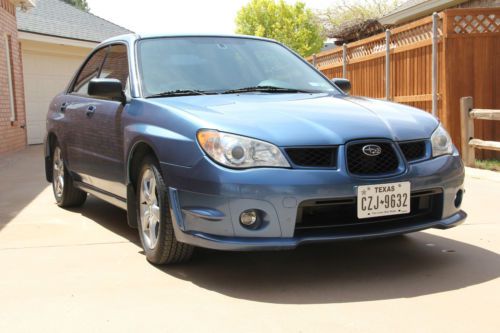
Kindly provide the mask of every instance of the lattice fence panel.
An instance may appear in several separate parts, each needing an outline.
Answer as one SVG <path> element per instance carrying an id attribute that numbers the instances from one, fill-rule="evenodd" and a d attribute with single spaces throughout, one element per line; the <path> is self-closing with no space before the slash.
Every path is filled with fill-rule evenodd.
<path id="1" fill-rule="evenodd" d="M 343 60 L 343 52 L 341 48 L 339 50 L 332 53 L 327 54 L 318 56 L 316 60 L 316 66 L 320 67 L 330 65 L 341 64 Z"/>
<path id="2" fill-rule="evenodd" d="M 415 27 L 411 29 L 395 33 L 391 37 L 391 48 L 395 48 L 412 44 L 426 40 L 432 39 L 432 22 Z M 442 34 L 442 21 L 438 20 L 439 23 L 438 28 L 438 35 L 441 36 Z"/>
<path id="3" fill-rule="evenodd" d="M 487 33 L 491 33 L 500 32 L 500 17 L 494 13 L 488 14 L 480 14 L 456 15 L 452 18 L 452 31 L 457 34 Z"/>
<path id="4" fill-rule="evenodd" d="M 364 44 L 351 47 L 348 47 L 348 59 L 351 60 L 371 55 L 375 53 L 382 52 L 385 50 L 385 38 L 381 38 Z"/>

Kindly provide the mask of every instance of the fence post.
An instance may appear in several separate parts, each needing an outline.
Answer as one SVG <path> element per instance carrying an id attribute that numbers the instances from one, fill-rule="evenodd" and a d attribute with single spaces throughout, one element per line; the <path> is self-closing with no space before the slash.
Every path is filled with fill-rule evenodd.
<path id="1" fill-rule="evenodd" d="M 389 29 L 386 29 L 386 47 L 385 68 L 385 84 L 386 100 L 390 100 L 390 48 L 390 38 L 391 34 Z"/>
<path id="2" fill-rule="evenodd" d="M 343 78 L 347 78 L 347 45 L 345 42 L 343 45 Z"/>
<path id="3" fill-rule="evenodd" d="M 473 119 L 469 116 L 469 112 L 473 109 L 473 97 L 463 97 L 460 99 L 461 125 L 461 143 L 462 157 L 466 166 L 473 167 L 475 166 L 475 153 L 474 148 L 469 145 L 469 141 L 474 137 L 474 126 Z"/>
<path id="4" fill-rule="evenodd" d="M 438 31 L 438 23 L 439 17 L 435 11 L 432 16 L 432 67 L 431 71 L 432 83 L 432 114 L 437 117 L 438 109 L 438 94 L 437 89 L 438 91 L 438 59 L 437 55 L 438 51 L 438 44 L 439 40 Z"/>
<path id="5" fill-rule="evenodd" d="M 317 59 L 316 58 L 316 54 L 313 54 L 312 57 L 312 64 L 316 69 L 316 63 Z"/>

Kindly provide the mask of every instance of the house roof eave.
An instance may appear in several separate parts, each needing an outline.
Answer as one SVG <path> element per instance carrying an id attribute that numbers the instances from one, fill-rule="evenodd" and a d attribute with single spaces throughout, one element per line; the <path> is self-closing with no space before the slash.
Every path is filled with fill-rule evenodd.
<path id="1" fill-rule="evenodd" d="M 89 49 L 94 49 L 100 42 L 92 41 L 82 40 L 57 36 L 42 34 L 34 32 L 28 31 L 18 30 L 18 36 L 21 41 L 32 41 L 45 43 L 50 44 L 69 46 L 79 47 Z"/>
<path id="2" fill-rule="evenodd" d="M 433 12 L 442 10 L 462 3 L 468 0 L 428 0 L 410 7 L 403 10 L 397 11 L 397 10 L 379 19 L 379 21 L 382 25 L 387 26 L 398 25 L 427 15 Z"/>

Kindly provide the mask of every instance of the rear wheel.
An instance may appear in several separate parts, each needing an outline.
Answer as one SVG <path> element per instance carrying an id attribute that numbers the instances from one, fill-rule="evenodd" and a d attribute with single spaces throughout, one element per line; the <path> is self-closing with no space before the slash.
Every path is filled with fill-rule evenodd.
<path id="1" fill-rule="evenodd" d="M 56 144 L 53 151 L 52 158 L 52 172 L 53 170 L 52 181 L 53 192 L 57 203 L 60 207 L 71 207 L 83 205 L 87 197 L 87 193 L 73 186 L 73 181 L 70 174 L 65 166 L 64 159 L 60 147 Z"/>
<path id="2" fill-rule="evenodd" d="M 147 260 L 154 264 L 170 264 L 188 261 L 192 255 L 193 251 L 193 246 L 187 244 L 181 243 L 176 240 L 169 209 L 168 194 L 163 178 L 159 170 L 158 162 L 152 156 L 146 156 L 142 162 L 136 187 L 137 191 L 137 209 L 140 239 L 146 255 Z"/>

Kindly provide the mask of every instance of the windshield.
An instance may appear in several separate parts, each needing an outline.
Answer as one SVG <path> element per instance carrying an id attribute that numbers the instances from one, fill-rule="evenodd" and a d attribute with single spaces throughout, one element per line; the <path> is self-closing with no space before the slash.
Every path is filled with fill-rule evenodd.
<path id="1" fill-rule="evenodd" d="M 313 70 L 293 53 L 277 43 L 255 39 L 223 37 L 167 37 L 141 40 L 138 46 L 139 67 L 144 95 L 149 96 L 160 95 L 171 92 L 184 93 L 191 91 L 195 94 L 212 93 L 234 93 L 254 91 L 261 92 L 332 92 L 339 93 L 330 82 Z M 265 90 L 261 87 L 284 89 Z M 259 88 L 254 90 L 247 88 Z"/>

